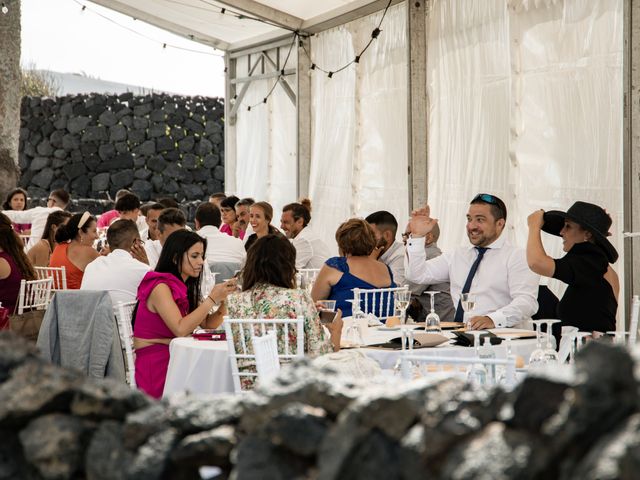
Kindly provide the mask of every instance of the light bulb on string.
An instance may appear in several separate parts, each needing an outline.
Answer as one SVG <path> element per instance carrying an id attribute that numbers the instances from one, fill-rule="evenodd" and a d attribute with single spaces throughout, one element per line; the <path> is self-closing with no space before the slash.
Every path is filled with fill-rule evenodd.
<path id="1" fill-rule="evenodd" d="M 6 15 L 7 14 L 9 10 L 5 3 L 2 3 L 1 9 L 2 13 Z"/>

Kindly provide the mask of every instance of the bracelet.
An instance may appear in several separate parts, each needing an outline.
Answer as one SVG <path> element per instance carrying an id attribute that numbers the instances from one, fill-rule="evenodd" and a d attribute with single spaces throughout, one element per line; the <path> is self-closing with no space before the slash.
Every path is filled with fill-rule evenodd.
<path id="1" fill-rule="evenodd" d="M 209 295 L 206 297 L 211 300 L 213 302 L 214 306 L 218 306 L 219 305 L 218 302 L 217 302 Z"/>

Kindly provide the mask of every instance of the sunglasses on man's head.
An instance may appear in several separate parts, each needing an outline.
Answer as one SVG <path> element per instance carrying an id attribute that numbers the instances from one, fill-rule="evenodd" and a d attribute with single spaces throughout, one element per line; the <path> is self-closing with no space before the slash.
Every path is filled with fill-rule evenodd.
<path id="1" fill-rule="evenodd" d="M 503 214 L 506 214 L 504 205 L 502 201 L 498 198 L 493 195 L 484 193 L 480 193 L 475 196 L 471 202 L 472 203 L 479 201 L 495 205 L 501 210 Z"/>

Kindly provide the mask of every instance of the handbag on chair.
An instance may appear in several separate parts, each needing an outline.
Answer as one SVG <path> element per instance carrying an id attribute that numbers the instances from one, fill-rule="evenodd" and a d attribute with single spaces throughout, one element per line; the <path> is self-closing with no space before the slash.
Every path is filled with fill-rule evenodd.
<path id="1" fill-rule="evenodd" d="M 21 314 L 15 313 L 9 316 L 9 329 L 21 336 L 35 343 L 37 340 L 38 336 L 45 312 L 45 310 L 29 310 L 31 311 L 26 311 Z"/>

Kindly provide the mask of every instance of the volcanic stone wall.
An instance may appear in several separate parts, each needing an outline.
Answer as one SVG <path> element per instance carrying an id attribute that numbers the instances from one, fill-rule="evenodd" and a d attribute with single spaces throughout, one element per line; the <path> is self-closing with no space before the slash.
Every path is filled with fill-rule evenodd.
<path id="1" fill-rule="evenodd" d="M 128 187 L 144 201 L 170 195 L 178 200 L 200 200 L 212 193 L 224 191 L 223 100 L 218 98 L 186 97 L 157 94 L 141 96 L 126 93 L 117 96 L 97 94 L 67 96 L 55 98 L 23 97 L 21 109 L 20 150 L 19 163 L 22 173 L 19 185 L 27 189 L 32 198 L 46 198 L 50 190 L 62 188 L 70 192 L 73 198 L 88 198 L 103 199 L 114 196 L 117 190 Z"/>
<path id="2" fill-rule="evenodd" d="M 277 378 L 246 395 L 180 396 L 159 403 L 113 380 L 89 380 L 80 372 L 46 364 L 33 346 L 5 331 L 0 335 L 0 479 L 198 479 L 200 467 L 217 466 L 223 471 L 217 478 L 254 479 L 394 480 L 413 479 L 591 480 L 602 479 L 636 480 L 640 471 L 640 401 L 637 375 L 638 365 L 624 349 L 592 341 L 578 353 L 574 366 L 553 367 L 547 374 L 530 375 L 514 390 L 475 388 L 456 377 L 433 382 L 425 379 L 406 384 L 390 379 L 353 379 L 306 360 L 282 369 Z"/>

